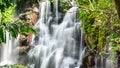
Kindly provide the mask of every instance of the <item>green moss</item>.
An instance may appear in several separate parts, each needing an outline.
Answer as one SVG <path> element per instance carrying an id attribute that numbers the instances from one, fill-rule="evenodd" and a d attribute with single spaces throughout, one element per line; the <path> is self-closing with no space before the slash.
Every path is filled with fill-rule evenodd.
<path id="1" fill-rule="evenodd" d="M 1 66 L 0 68 L 4 68 L 2 67 L 9 68 L 28 68 L 30 67 L 19 65 L 11 65 L 9 66 Z"/>

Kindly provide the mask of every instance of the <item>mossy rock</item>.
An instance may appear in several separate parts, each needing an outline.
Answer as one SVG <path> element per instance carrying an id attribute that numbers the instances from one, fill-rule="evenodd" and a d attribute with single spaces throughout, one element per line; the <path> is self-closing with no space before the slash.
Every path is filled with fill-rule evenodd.
<path id="1" fill-rule="evenodd" d="M 0 66 L 0 68 L 28 68 L 30 67 L 19 65 L 7 65 L 3 66 Z"/>

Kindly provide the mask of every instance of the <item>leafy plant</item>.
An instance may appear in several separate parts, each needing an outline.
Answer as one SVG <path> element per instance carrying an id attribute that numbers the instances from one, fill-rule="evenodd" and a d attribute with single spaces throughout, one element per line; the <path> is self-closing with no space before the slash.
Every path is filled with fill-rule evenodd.
<path id="1" fill-rule="evenodd" d="M 85 37 L 89 44 L 88 47 L 91 51 L 92 48 L 92 50 L 96 50 L 99 55 L 102 51 L 108 51 L 109 47 L 109 43 L 113 42 L 111 43 L 114 43 L 115 42 L 115 38 L 117 39 L 118 38 L 119 30 L 113 26 L 118 22 L 118 18 L 116 14 L 117 14 L 116 11 L 114 4 L 115 3 L 111 0 L 81 0 L 77 2 L 78 7 L 79 5 L 80 10 L 80 14 L 78 15 L 79 19 L 82 19 L 82 23 L 81 28 L 82 26 L 84 28 L 84 32 L 86 36 Z M 114 45 L 118 45 L 119 44 L 115 43 Z M 114 40 L 114 42 L 112 41 L 111 40 L 111 39 Z M 116 40 L 117 43 L 118 40 Z M 117 26 L 119 26 L 118 24 Z"/>
<path id="2" fill-rule="evenodd" d="M 19 34 L 27 35 L 29 33 L 36 33 L 36 31 L 31 27 L 29 23 L 22 22 L 18 22 L 16 23 L 2 24 L 0 26 L 0 43 L 5 42 L 5 31 L 8 31 L 13 38 L 16 38 L 18 35 Z"/>
<path id="3" fill-rule="evenodd" d="M 13 5 L 9 7 L 4 9 L 2 13 L 1 12 L 2 18 L 1 19 L 1 23 L 9 23 L 13 21 L 14 15 L 14 10 L 13 10 L 15 6 Z"/>
<path id="4" fill-rule="evenodd" d="M 30 33 L 35 33 L 35 30 L 30 26 L 31 25 L 25 22 L 15 22 L 17 21 L 13 22 L 14 17 L 14 13 L 15 9 L 13 8 L 15 8 L 15 4 L 12 3 L 11 0 L 3 0 L 1 1 L 0 2 L 0 43 L 4 42 L 5 44 L 6 40 L 5 35 L 6 37 L 6 31 L 8 31 L 12 37 L 16 38 L 18 35 L 19 34 L 23 34 L 24 35 Z"/>

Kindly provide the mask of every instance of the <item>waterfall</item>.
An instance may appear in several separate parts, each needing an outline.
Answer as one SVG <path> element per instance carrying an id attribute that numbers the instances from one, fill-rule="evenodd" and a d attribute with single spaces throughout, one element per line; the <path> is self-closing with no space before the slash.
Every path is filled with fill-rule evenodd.
<path id="1" fill-rule="evenodd" d="M 16 45 L 20 45 L 18 43 L 19 41 L 17 37 L 17 39 L 13 39 L 10 35 L 9 32 L 6 31 L 6 43 L 2 44 L 1 51 L 1 55 L 0 60 L 1 58 L 0 65 L 1 66 L 7 65 L 16 64 L 17 63 L 18 51 L 16 48 Z"/>
<path id="2" fill-rule="evenodd" d="M 55 20 L 57 24 L 58 22 L 59 16 L 58 5 L 58 0 L 55 0 Z"/>
<path id="3" fill-rule="evenodd" d="M 58 0 L 56 0 L 55 10 L 55 17 L 52 16 L 53 12 L 52 14 L 50 7 L 51 8 L 50 2 L 51 1 L 47 0 L 43 2 L 40 2 L 39 5 L 39 19 L 37 23 L 36 23 L 34 27 L 37 31 L 37 34 L 35 35 L 33 35 L 32 44 L 30 44 L 34 47 L 28 52 L 29 57 L 29 61 L 28 66 L 30 66 L 32 68 L 75 68 L 79 67 L 82 63 L 82 60 L 81 60 L 84 55 L 86 49 L 82 46 L 84 46 L 83 41 L 83 34 L 81 32 L 80 25 L 79 23 L 81 22 L 78 22 L 76 16 L 78 11 L 78 7 L 74 6 L 69 9 L 66 13 L 63 20 L 60 24 L 58 24 L 59 18 L 58 4 Z"/>

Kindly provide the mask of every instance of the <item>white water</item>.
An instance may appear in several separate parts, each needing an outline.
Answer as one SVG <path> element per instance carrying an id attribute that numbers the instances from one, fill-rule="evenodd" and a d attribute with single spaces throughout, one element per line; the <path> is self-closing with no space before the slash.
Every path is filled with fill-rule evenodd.
<path id="1" fill-rule="evenodd" d="M 0 62 L 0 66 L 8 65 L 15 64 L 17 63 L 18 51 L 16 48 L 16 45 L 20 45 L 18 43 L 19 40 L 18 39 L 14 39 L 11 37 L 10 36 L 9 32 L 6 31 L 6 43 L 4 44 L 2 44 L 1 53 L 1 58 L 0 56 L 1 61 Z"/>
<path id="2" fill-rule="evenodd" d="M 39 3 L 40 7 L 40 17 L 38 21 L 34 27 L 38 32 L 37 34 L 33 36 L 33 38 L 32 45 L 35 47 L 28 52 L 29 58 L 29 62 L 28 66 L 30 66 L 32 68 L 75 68 L 79 67 L 79 66 L 82 62 L 82 60 L 81 60 L 84 55 L 85 50 L 84 47 L 80 48 L 80 46 L 84 46 L 83 43 L 80 44 L 80 42 L 84 42 L 83 41 L 81 36 L 84 36 L 81 33 L 80 26 L 79 22 L 77 22 L 76 16 L 78 9 L 77 7 L 72 7 L 67 11 L 61 24 L 58 24 L 59 21 L 58 20 L 59 15 L 58 6 L 58 0 L 56 0 L 56 2 L 55 13 L 52 14 L 55 14 L 55 17 L 52 16 L 51 8 L 50 3 L 50 1 L 46 0 L 48 1 L 46 1 Z"/>
<path id="3" fill-rule="evenodd" d="M 55 22 L 58 23 L 59 16 L 58 5 L 58 0 L 55 0 Z"/>
<path id="4" fill-rule="evenodd" d="M 31 43 L 35 47 L 31 49 L 28 54 L 29 56 L 29 61 L 28 66 L 30 66 L 32 68 L 80 68 L 80 67 L 82 64 L 83 59 L 86 49 L 84 46 L 84 42 L 83 33 L 82 29 L 79 28 L 80 24 L 77 20 L 76 17 L 77 11 L 78 11 L 74 0 L 70 0 L 70 2 L 73 7 L 70 8 L 66 13 L 64 17 L 62 22 L 59 22 L 60 14 L 59 16 L 58 5 L 58 0 L 55 1 L 55 13 L 52 13 L 51 11 L 51 7 L 50 2 L 51 1 L 47 0 L 38 4 L 40 5 L 39 9 L 40 9 L 39 13 L 40 13 L 39 17 L 40 17 L 38 21 L 35 25 L 34 28 L 39 32 L 35 35 L 33 35 L 33 38 Z M 6 32 L 6 44 L 3 44 L 1 50 L 0 65 L 1 66 L 15 64 L 17 63 L 17 60 L 18 50 L 15 49 L 18 42 L 18 38 L 17 40 L 12 39 L 9 34 L 10 33 Z M 101 64 L 103 65 L 99 66 L 99 64 L 97 67 L 97 59 L 96 61 L 95 68 L 104 68 L 103 66 L 106 64 L 106 68 L 114 68 L 114 67 L 111 60 L 107 60 L 107 62 L 104 62 L 103 59 L 102 58 Z M 103 62 L 106 63 L 104 64 L 103 63 Z"/>

